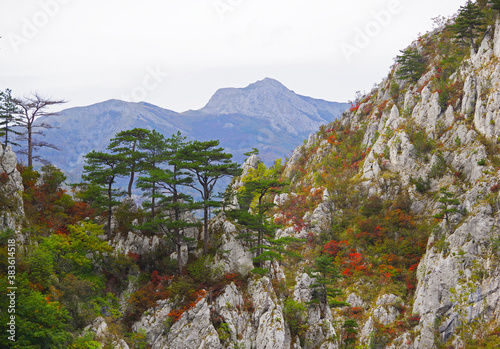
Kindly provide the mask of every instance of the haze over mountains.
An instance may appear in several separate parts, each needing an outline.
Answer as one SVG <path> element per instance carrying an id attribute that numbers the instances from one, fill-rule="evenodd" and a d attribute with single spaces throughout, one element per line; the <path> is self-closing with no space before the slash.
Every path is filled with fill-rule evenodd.
<path id="1" fill-rule="evenodd" d="M 179 131 L 190 140 L 194 139 L 203 140 L 218 139 L 226 150 L 234 155 L 235 161 L 241 162 L 245 159 L 243 153 L 255 147 L 260 150 L 261 157 L 266 163 L 271 163 L 277 158 L 290 156 L 293 149 L 302 143 L 307 136 L 321 125 L 338 118 L 350 104 L 331 102 L 298 95 L 275 80 L 266 78 L 243 88 L 222 88 L 215 93 L 205 107 L 199 110 L 179 113 L 143 102 L 134 103 L 117 100 L 110 100 L 92 105 L 63 110 L 59 115 L 41 118 L 37 122 L 44 122 L 56 127 L 46 131 L 45 140 L 55 145 L 60 151 L 47 148 L 39 150 L 41 156 L 66 172 L 70 181 L 78 180 L 84 164 L 84 155 L 93 150 L 104 150 L 113 136 L 120 131 L 137 127 L 156 130 L 168 137 Z"/>

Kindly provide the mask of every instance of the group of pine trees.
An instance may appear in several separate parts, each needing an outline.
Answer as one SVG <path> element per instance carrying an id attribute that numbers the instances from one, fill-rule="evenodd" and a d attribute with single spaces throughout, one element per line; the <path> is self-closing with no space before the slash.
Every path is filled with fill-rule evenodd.
<path id="1" fill-rule="evenodd" d="M 184 239 L 183 230 L 196 224 L 185 219 L 185 214 L 196 209 L 203 209 L 204 253 L 207 253 L 210 236 L 208 228 L 209 212 L 210 208 L 217 207 L 220 203 L 214 200 L 214 189 L 216 184 L 222 177 L 239 175 L 241 171 L 238 164 L 231 161 L 232 155 L 224 152 L 223 148 L 219 147 L 219 141 L 189 141 L 179 132 L 168 138 L 157 132 L 139 128 L 118 132 L 105 151 L 92 151 L 85 156 L 86 163 L 82 177 L 85 182 L 79 186 L 84 188 L 81 194 L 83 198 L 91 202 L 94 206 L 106 211 L 108 239 L 111 237 L 111 229 L 113 209 L 124 195 L 132 196 L 134 182 L 136 187 L 142 191 L 144 199 L 143 205 L 147 210 L 147 218 L 140 228 L 151 231 L 162 231 L 177 247 L 178 256 Z M 117 187 L 117 178 L 126 178 L 128 183 L 126 192 Z M 200 201 L 195 202 L 189 192 L 199 192 Z"/>

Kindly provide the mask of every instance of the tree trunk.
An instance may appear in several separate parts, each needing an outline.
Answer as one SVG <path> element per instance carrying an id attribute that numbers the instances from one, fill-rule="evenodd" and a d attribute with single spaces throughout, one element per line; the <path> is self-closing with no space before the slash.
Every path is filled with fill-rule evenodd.
<path id="1" fill-rule="evenodd" d="M 108 216 L 107 235 L 109 241 L 111 238 L 111 226 L 112 208 L 112 183 L 109 183 L 108 188 L 108 203 L 109 201 L 108 210 Z"/>
<path id="2" fill-rule="evenodd" d="M 132 163 L 131 170 L 130 180 L 128 186 L 128 196 L 131 197 L 132 193 L 132 186 L 134 181 L 135 171 L 135 162 L 134 155 L 136 147 L 136 141 L 134 141 L 132 147 L 132 151 L 131 155 L 134 162 Z"/>
<path id="3" fill-rule="evenodd" d="M 29 122 L 27 126 L 28 140 L 28 147 L 27 151 L 28 161 L 28 167 L 31 168 L 32 168 L 33 165 L 32 160 L 32 130 L 31 125 Z"/>
<path id="4" fill-rule="evenodd" d="M 152 198 L 151 211 L 151 215 L 154 220 L 155 217 L 155 192 L 156 186 L 155 188 L 155 184 L 153 181 L 152 194 Z"/>
<path id="5" fill-rule="evenodd" d="M 128 196 L 131 197 L 132 193 L 132 188 L 134 180 L 135 170 L 135 165 L 133 165 L 131 170 L 131 174 L 130 179 L 128 186 Z"/>
<path id="6" fill-rule="evenodd" d="M 208 206 L 205 201 L 204 206 L 204 251 L 203 249 L 204 255 L 207 255 L 208 251 L 209 234 L 208 233 Z"/>

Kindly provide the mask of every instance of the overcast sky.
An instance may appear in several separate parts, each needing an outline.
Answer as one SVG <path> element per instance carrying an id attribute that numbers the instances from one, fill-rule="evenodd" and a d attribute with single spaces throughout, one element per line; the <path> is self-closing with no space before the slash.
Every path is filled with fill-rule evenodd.
<path id="1" fill-rule="evenodd" d="M 266 77 L 274 78 L 299 94 L 332 101 L 346 101 L 354 98 L 355 90 L 368 91 L 386 75 L 396 55 L 421 34 L 433 29 L 433 17 L 453 15 L 466 0 L 352 0 L 40 0 L 0 0 L 0 89 L 12 88 L 14 97 L 36 91 L 48 97 L 68 100 L 64 107 L 87 105 L 114 98 L 132 101 L 145 101 L 179 112 L 203 107 L 219 87 L 242 87 Z"/>

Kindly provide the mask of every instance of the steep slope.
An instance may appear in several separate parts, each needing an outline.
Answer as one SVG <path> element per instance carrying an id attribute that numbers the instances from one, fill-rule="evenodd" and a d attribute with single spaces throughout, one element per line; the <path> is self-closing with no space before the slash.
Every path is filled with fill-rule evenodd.
<path id="1" fill-rule="evenodd" d="M 277 81 L 268 78 L 241 89 L 222 89 L 216 92 L 208 104 L 200 110 L 178 113 L 146 103 L 134 103 L 112 100 L 88 106 L 63 110 L 59 115 L 38 119 L 39 123 L 48 123 L 56 128 L 46 130 L 45 140 L 54 145 L 62 151 L 45 148 L 40 150 L 41 156 L 66 172 L 72 182 L 78 179 L 82 170 L 83 156 L 91 150 L 103 150 L 115 134 L 120 131 L 137 127 L 156 130 L 168 136 L 179 131 L 189 139 L 209 140 L 219 138 L 223 147 L 234 155 L 236 160 L 240 162 L 244 160 L 243 153 L 256 147 L 261 150 L 262 158 L 267 162 L 271 162 L 276 158 L 289 156 L 291 151 L 313 130 L 317 129 L 320 125 L 335 119 L 347 108 L 347 104 L 331 102 L 300 96 L 289 90 Z"/>
<path id="2" fill-rule="evenodd" d="M 338 314 L 343 318 L 356 319 L 360 325 L 357 343 L 378 348 L 420 348 L 485 346 L 490 348 L 498 347 L 499 279 L 499 259 L 498 240 L 500 164 L 499 154 L 500 92 L 500 25 L 498 21 L 484 33 L 478 34 L 479 46 L 475 51 L 452 39 L 449 27 L 424 36 L 409 47 L 427 62 L 424 73 L 414 81 L 396 78 L 401 64 L 394 66 L 389 75 L 379 86 L 358 100 L 336 125 L 331 125 L 309 139 L 308 144 L 295 150 L 285 172 L 298 187 L 323 185 L 329 189 L 332 208 L 326 226 L 318 231 L 331 239 L 329 247 L 342 251 L 341 242 L 354 248 L 344 262 L 352 264 L 356 271 L 341 283 L 353 308 Z M 412 280 L 417 265 L 417 284 Z M 333 162 L 345 168 L 340 173 Z M 345 274 L 352 274 L 340 265 Z"/>

